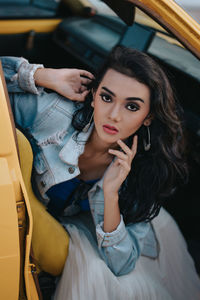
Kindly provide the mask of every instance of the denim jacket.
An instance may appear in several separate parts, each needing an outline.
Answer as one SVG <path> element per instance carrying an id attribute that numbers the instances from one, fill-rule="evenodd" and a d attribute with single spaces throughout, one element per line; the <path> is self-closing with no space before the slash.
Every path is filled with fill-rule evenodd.
<path id="1" fill-rule="evenodd" d="M 43 66 L 30 64 L 24 58 L 6 57 L 2 57 L 1 59 L 7 84 L 11 104 L 16 124 L 22 129 L 29 139 L 31 143 L 34 154 L 34 166 L 33 170 L 34 184 L 38 192 L 38 196 L 43 203 L 47 205 L 49 200 L 46 194 L 47 190 L 54 185 L 63 182 L 79 175 L 78 158 L 84 151 L 84 145 L 91 133 L 93 126 L 91 126 L 87 133 L 81 132 L 76 139 L 76 131 L 71 124 L 73 113 L 83 104 L 70 101 L 56 93 L 46 93 L 42 89 L 35 86 L 33 76 L 36 69 Z M 144 255 L 153 258 L 157 257 L 158 252 L 156 238 L 151 223 L 144 222 L 125 225 L 121 215 L 121 221 L 116 230 L 112 232 L 107 233 L 103 231 L 104 209 L 103 177 L 89 191 L 88 196 L 91 212 L 96 229 L 96 234 L 98 243 L 99 253 L 113 273 L 118 276 L 129 273 L 135 266 L 137 260 L 140 255 Z M 72 202 L 72 206 L 65 211 L 66 215 L 74 214 L 78 212 L 78 207 L 74 207 Z"/>

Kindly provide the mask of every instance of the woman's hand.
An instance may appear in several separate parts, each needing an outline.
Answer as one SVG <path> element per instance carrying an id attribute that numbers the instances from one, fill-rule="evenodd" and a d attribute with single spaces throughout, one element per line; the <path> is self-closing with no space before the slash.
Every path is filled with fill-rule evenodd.
<path id="1" fill-rule="evenodd" d="M 95 77 L 89 72 L 84 70 L 74 69 L 56 69 L 44 68 L 40 68 L 35 71 L 34 77 L 36 85 L 42 86 L 46 88 L 51 89 L 55 91 L 65 97 L 75 101 L 83 101 L 88 93 L 87 86 Z"/>
<path id="2" fill-rule="evenodd" d="M 133 144 L 131 150 L 123 141 L 119 140 L 118 143 L 123 151 L 109 149 L 109 153 L 116 156 L 114 162 L 110 166 L 106 172 L 104 179 L 103 185 L 104 195 L 104 225 L 103 230 L 106 232 L 112 232 L 116 229 L 120 222 L 120 211 L 118 201 L 119 197 L 118 196 L 118 192 L 121 185 L 126 178 L 131 169 L 131 165 L 132 161 L 135 156 L 137 149 L 137 136 L 135 136 L 133 140 Z"/>
<path id="3" fill-rule="evenodd" d="M 121 185 L 126 178 L 129 172 L 130 172 L 131 166 L 132 161 L 136 154 L 137 148 L 137 140 L 138 140 L 137 136 L 134 136 L 133 143 L 131 149 L 122 141 L 120 140 L 118 141 L 118 145 L 120 146 L 123 151 L 124 152 L 122 152 L 118 150 L 109 149 L 109 153 L 114 155 L 116 156 L 114 161 L 110 166 L 106 172 L 103 185 L 104 195 L 108 195 L 110 199 L 110 195 L 117 195 Z"/>

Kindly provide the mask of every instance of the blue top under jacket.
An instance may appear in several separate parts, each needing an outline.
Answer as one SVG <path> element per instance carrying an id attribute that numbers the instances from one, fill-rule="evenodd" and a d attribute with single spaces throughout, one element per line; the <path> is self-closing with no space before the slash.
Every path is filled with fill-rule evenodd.
<path id="1" fill-rule="evenodd" d="M 73 179 L 63 182 L 52 187 L 47 191 L 47 194 L 50 200 L 48 204 L 48 211 L 55 217 L 57 217 L 62 214 L 63 210 L 68 206 L 74 202 L 80 206 L 82 212 L 83 211 L 89 211 L 90 209 L 88 198 L 88 191 L 98 180 L 99 179 L 94 180 L 84 181 L 77 178 L 73 178 Z"/>

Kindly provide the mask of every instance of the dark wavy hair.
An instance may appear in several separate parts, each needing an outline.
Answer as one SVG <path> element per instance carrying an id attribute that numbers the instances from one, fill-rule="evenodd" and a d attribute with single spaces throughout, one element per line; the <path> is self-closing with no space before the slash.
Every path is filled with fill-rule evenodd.
<path id="1" fill-rule="evenodd" d="M 137 153 L 132 163 L 131 170 L 121 187 L 119 193 L 119 205 L 126 224 L 144 221 L 149 221 L 157 215 L 164 200 L 170 196 L 175 190 L 177 185 L 187 180 L 187 165 L 185 159 L 185 142 L 182 123 L 181 119 L 182 111 L 174 96 L 172 88 L 166 75 L 159 65 L 149 56 L 139 51 L 121 46 L 117 46 L 112 51 L 102 69 L 98 72 L 94 81 L 92 83 L 90 87 L 96 90 L 108 69 L 113 69 L 121 73 L 129 76 L 148 86 L 150 90 L 150 112 L 154 118 L 150 126 L 151 138 L 151 147 L 149 151 L 144 151 L 143 140 L 147 138 L 146 128 L 143 124 L 136 133 L 138 136 L 138 148 Z M 80 132 L 88 122 L 91 116 L 93 109 L 91 106 L 92 94 L 89 94 L 82 108 L 76 111 L 73 117 L 72 126 Z M 133 136 L 130 136 L 125 143 L 131 148 Z"/>

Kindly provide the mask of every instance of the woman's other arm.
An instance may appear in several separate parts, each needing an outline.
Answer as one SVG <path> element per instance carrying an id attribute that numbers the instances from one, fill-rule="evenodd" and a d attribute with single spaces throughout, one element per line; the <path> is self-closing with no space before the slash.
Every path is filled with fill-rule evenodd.
<path id="1" fill-rule="evenodd" d="M 117 275 L 123 275 L 129 272 L 133 269 L 138 258 L 141 252 L 141 242 L 150 227 L 145 224 L 134 224 L 126 228 L 121 215 L 120 212 L 118 200 L 119 200 L 118 192 L 123 182 L 126 178 L 130 170 L 132 161 L 136 153 L 137 147 L 137 136 L 135 136 L 131 150 L 122 140 L 117 141 L 123 151 L 109 149 L 109 153 L 115 155 L 115 159 L 106 172 L 103 183 L 104 199 L 104 221 L 101 225 L 97 226 L 97 234 L 100 253 L 112 271 Z"/>
<path id="2" fill-rule="evenodd" d="M 130 171 L 132 161 L 136 153 L 137 149 L 137 136 L 134 136 L 133 144 L 131 149 L 123 142 L 119 139 L 118 143 L 122 151 L 117 150 L 109 149 L 109 153 L 115 156 L 114 162 L 111 164 L 106 172 L 104 179 L 103 187 L 104 193 L 104 232 L 111 232 L 116 229 L 120 222 L 120 211 L 118 201 L 119 200 L 118 193 L 121 186 Z"/>
<path id="3" fill-rule="evenodd" d="M 101 256 L 108 266 L 113 273 L 117 276 L 125 275 L 131 272 L 135 267 L 137 261 L 140 256 L 144 246 L 144 241 L 148 234 L 150 230 L 150 224 L 144 222 L 133 224 L 125 225 L 121 214 L 119 224 L 115 230 L 111 232 L 105 232 L 103 222 L 97 225 L 96 230 L 99 251 Z M 148 256 L 154 257 L 156 256 L 150 255 Z"/>

